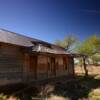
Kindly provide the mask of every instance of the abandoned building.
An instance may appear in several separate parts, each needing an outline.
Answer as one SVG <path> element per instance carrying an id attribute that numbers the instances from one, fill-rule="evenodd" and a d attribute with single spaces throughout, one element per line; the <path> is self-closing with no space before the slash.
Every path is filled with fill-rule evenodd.
<path id="1" fill-rule="evenodd" d="M 36 39 L 25 36 L 12 32 L 2 29 L 0 29 L 0 84 L 10 83 L 17 82 L 29 82 L 31 81 L 42 80 L 56 77 L 63 76 L 73 76 L 74 74 L 74 63 L 73 56 L 69 53 L 67 53 L 65 49 L 56 45 L 52 44 Z"/>

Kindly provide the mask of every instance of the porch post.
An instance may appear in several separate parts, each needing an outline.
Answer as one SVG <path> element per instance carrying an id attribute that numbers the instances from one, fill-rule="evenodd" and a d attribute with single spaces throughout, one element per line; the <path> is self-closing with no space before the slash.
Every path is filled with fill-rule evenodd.
<path id="1" fill-rule="evenodd" d="M 75 75 L 75 68 L 74 61 L 74 57 L 72 57 L 72 63 L 73 69 L 72 69 L 73 71 L 73 75 Z"/>
<path id="2" fill-rule="evenodd" d="M 38 56 L 36 56 L 35 63 L 35 70 L 34 72 L 35 78 L 36 81 L 38 77 L 37 73 L 38 75 Z"/>

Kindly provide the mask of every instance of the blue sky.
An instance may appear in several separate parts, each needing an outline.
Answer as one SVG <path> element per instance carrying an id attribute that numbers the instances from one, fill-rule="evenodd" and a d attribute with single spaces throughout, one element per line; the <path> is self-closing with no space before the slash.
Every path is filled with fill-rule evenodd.
<path id="1" fill-rule="evenodd" d="M 0 27 L 8 30 L 12 31 L 29 36 L 46 41 L 50 42 L 54 42 L 57 39 L 61 39 L 61 40 L 66 36 L 72 34 L 70 35 L 74 35 L 81 40 L 83 40 L 88 37 L 96 33 L 99 37 L 100 35 L 100 1 L 98 0 L 0 0 Z"/>

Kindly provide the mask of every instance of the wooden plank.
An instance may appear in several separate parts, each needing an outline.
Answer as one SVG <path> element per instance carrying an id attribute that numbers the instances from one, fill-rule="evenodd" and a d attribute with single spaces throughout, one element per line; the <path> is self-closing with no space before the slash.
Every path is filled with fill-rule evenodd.
<path id="1" fill-rule="evenodd" d="M 24 53 L 24 59 L 23 72 L 23 80 L 26 81 L 27 81 L 29 77 L 29 73 L 30 61 L 30 57 L 28 53 Z"/>
<path id="2" fill-rule="evenodd" d="M 5 44 L 1 44 L 0 49 L 0 78 L 3 78 L 11 80 L 12 79 L 16 79 L 14 78 L 18 79 L 16 78 L 20 79 L 18 78 L 22 79 L 22 64 L 23 66 L 22 62 L 21 55 L 20 47 L 13 46 Z"/>

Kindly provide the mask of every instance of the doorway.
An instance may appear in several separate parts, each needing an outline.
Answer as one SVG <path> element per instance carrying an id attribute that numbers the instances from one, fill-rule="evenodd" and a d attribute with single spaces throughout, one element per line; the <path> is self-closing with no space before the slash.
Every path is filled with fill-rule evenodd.
<path id="1" fill-rule="evenodd" d="M 37 79 L 37 56 L 35 56 L 31 55 L 30 58 L 30 77 L 34 79 Z"/>
<path id="2" fill-rule="evenodd" d="M 48 75 L 49 77 L 53 77 L 56 76 L 56 66 L 55 61 L 55 57 L 50 57 L 48 64 Z"/>

